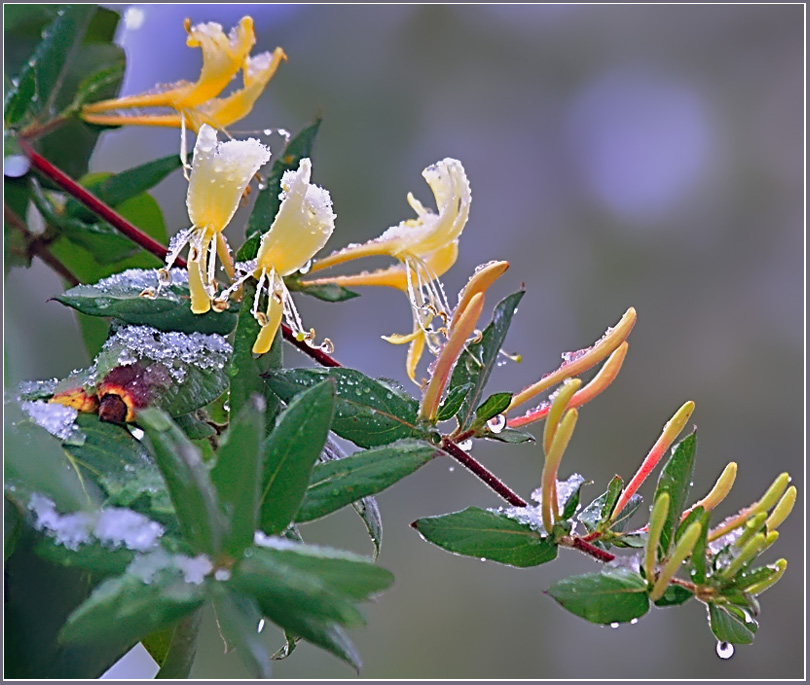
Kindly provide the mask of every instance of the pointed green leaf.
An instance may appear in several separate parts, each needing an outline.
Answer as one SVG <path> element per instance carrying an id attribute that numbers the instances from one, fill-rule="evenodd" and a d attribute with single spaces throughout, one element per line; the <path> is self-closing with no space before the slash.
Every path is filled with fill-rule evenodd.
<path id="1" fill-rule="evenodd" d="M 314 123 L 305 128 L 290 140 L 281 154 L 276 157 L 263 189 L 259 192 L 246 229 L 246 241 L 236 255 L 239 261 L 246 261 L 256 257 L 262 234 L 269 230 L 280 206 L 281 179 L 285 171 L 297 169 L 302 158 L 312 157 L 312 149 L 322 119 L 317 119 Z"/>
<path id="2" fill-rule="evenodd" d="M 261 478 L 260 514 L 260 527 L 265 533 L 273 534 L 282 532 L 294 518 L 306 493 L 313 467 L 324 447 L 334 414 L 335 400 L 335 384 L 331 381 L 325 381 L 308 389 L 296 396 L 279 416 L 274 430 L 263 445 L 263 474 Z"/>
<path id="3" fill-rule="evenodd" d="M 427 540 L 448 551 L 456 553 L 520 567 L 534 566 L 551 561 L 557 557 L 557 545 L 530 525 L 514 519 L 501 512 L 470 507 L 461 511 L 444 515 L 418 519 L 412 525 Z"/>
<path id="4" fill-rule="evenodd" d="M 475 420 L 472 427 L 478 427 L 482 426 L 490 419 L 506 410 L 510 403 L 512 398 L 512 393 L 506 392 L 502 392 L 493 394 L 478 407 L 475 412 Z"/>
<path id="5" fill-rule="evenodd" d="M 445 421 L 450 419 L 459 411 L 466 396 L 472 387 L 472 383 L 467 383 L 450 389 L 446 397 L 440 406 L 436 418 L 437 422 Z"/>
<path id="6" fill-rule="evenodd" d="M 230 590 L 222 584 L 211 584 L 209 591 L 218 626 L 223 638 L 229 646 L 235 649 L 245 665 L 251 672 L 254 678 L 272 678 L 271 657 L 268 650 L 265 637 L 258 633 L 257 627 L 261 618 L 261 612 L 253 598 Z"/>
<path id="7" fill-rule="evenodd" d="M 719 641 L 734 644 L 752 644 L 758 627 L 757 622 L 752 619 L 739 607 L 731 605 L 721 605 L 712 603 L 708 605 L 708 611 L 710 627 L 714 635 Z"/>
<path id="8" fill-rule="evenodd" d="M 188 614 L 178 621 L 169 631 L 169 639 L 166 652 L 161 660 L 156 660 L 160 668 L 155 677 L 157 679 L 188 679 L 197 649 L 197 641 L 202 620 L 202 612 L 198 609 L 192 613 Z"/>
<path id="9" fill-rule="evenodd" d="M 471 426 L 475 418 L 475 410 L 479 405 L 487 382 L 496 362 L 518 304 L 526 291 L 518 291 L 502 300 L 495 308 L 491 322 L 484 330 L 480 341 L 467 345 L 461 354 L 451 376 L 450 389 L 470 383 L 472 387 L 467 394 L 458 415 L 460 429 L 465 430 Z"/>
<path id="10" fill-rule="evenodd" d="M 286 281 L 289 291 L 298 292 L 326 302 L 340 302 L 359 297 L 360 294 L 335 284 L 309 285 L 302 284 L 300 281 L 291 280 Z"/>
<path id="11" fill-rule="evenodd" d="M 286 403 L 304 389 L 330 378 L 336 382 L 337 401 L 335 419 L 331 430 L 361 447 L 373 447 L 390 443 L 401 438 L 427 436 L 427 430 L 417 426 L 418 401 L 392 386 L 368 377 L 356 370 L 345 368 L 326 369 L 296 369 L 272 371 L 266 375 L 267 384 Z"/>
<path id="12" fill-rule="evenodd" d="M 690 575 L 693 582 L 699 585 L 704 583 L 706 578 L 706 572 L 707 558 L 706 554 L 708 533 L 709 529 L 710 512 L 705 512 L 702 507 L 696 507 L 680 524 L 676 532 L 675 541 L 677 542 L 681 536 L 692 523 L 696 521 L 701 522 L 701 533 L 696 543 L 690 558 L 690 563 L 692 570 Z"/>
<path id="13" fill-rule="evenodd" d="M 386 446 L 359 452 L 345 458 L 321 463 L 314 467 L 305 498 L 296 516 L 296 522 L 304 522 L 316 519 L 338 510 L 348 504 L 382 491 L 404 477 L 414 472 L 440 453 L 435 446 L 416 440 L 402 440 Z"/>
<path id="14" fill-rule="evenodd" d="M 96 508 L 102 497 L 95 484 L 85 479 L 78 466 L 62 446 L 62 441 L 43 428 L 12 399 L 7 399 L 4 405 L 4 439 L 5 487 L 6 495 L 23 507 L 27 507 L 31 493 L 41 493 L 51 499 L 59 511 L 75 511 L 88 508 Z M 65 407 L 38 401 L 34 403 L 23 403 L 23 407 L 33 405 L 31 410 L 48 424 L 49 412 L 54 412 L 54 421 L 59 422 L 62 416 L 70 417 L 70 411 Z"/>
<path id="15" fill-rule="evenodd" d="M 645 614 L 649 608 L 649 602 L 647 594 L 647 582 L 638 574 L 625 567 L 606 568 L 603 572 L 573 576 L 554 583 L 547 592 L 562 606 L 572 613 L 594 623 L 606 624 L 628 622 Z"/>
<path id="16" fill-rule="evenodd" d="M 483 437 L 486 439 L 509 444 L 519 444 L 532 443 L 536 441 L 535 436 L 528 432 L 516 429 L 505 428 L 498 433 L 490 431 L 486 432 Z"/>
<path id="17" fill-rule="evenodd" d="M 670 499 L 669 511 L 660 538 L 660 547 L 664 555 L 668 553 L 673 539 L 675 530 L 685 506 L 694 471 L 696 439 L 695 431 L 672 448 L 671 455 L 664 466 L 660 474 L 654 497 L 656 499 L 664 492 L 668 492 Z"/>
<path id="18" fill-rule="evenodd" d="M 168 487 L 183 535 L 195 551 L 210 554 L 217 554 L 221 548 L 225 527 L 211 480 L 197 449 L 164 411 L 159 409 L 145 409 L 138 414 L 138 422 L 148 436 L 154 456 Z"/>
<path id="19" fill-rule="evenodd" d="M 568 497 L 563 500 L 563 507 L 562 520 L 567 520 L 572 519 L 576 512 L 579 504 L 581 489 L 583 485 L 590 483 L 590 481 L 585 481 L 584 477 L 578 474 L 574 474 L 566 480 L 566 484 L 569 493 Z"/>
<path id="20" fill-rule="evenodd" d="M 186 270 L 172 269 L 172 284 L 162 289 L 154 299 L 140 296 L 148 288 L 156 290 L 158 285 L 157 272 L 153 269 L 129 269 L 91 285 L 78 285 L 55 297 L 57 301 L 78 311 L 91 316 L 115 317 L 126 323 L 136 325 L 146 325 L 165 331 L 229 334 L 236 325 L 236 315 L 228 310 L 220 313 L 212 311 L 197 316 L 191 312 Z"/>
<path id="21" fill-rule="evenodd" d="M 60 633 L 60 640 L 66 644 L 79 645 L 90 645 L 94 643 L 120 643 L 132 645 L 152 632 L 170 625 L 192 612 L 205 601 L 203 585 L 188 583 L 177 570 L 164 568 L 155 572 L 147 583 L 142 577 L 130 573 L 107 580 L 97 587 L 86 601 L 72 613 Z"/>
<path id="22" fill-rule="evenodd" d="M 211 473 L 211 480 L 217 492 L 219 502 L 229 526 L 229 531 L 223 546 L 223 551 L 235 556 L 253 543 L 253 537 L 256 529 L 262 469 L 262 444 L 264 440 L 264 398 L 255 394 L 234 419 L 220 442 L 216 464 Z"/>
<path id="23" fill-rule="evenodd" d="M 694 597 L 694 593 L 687 589 L 678 585 L 670 584 L 660 598 L 654 602 L 656 606 L 661 607 L 676 606 L 680 605 Z"/>
<path id="24" fill-rule="evenodd" d="M 381 547 L 383 532 L 383 528 L 381 514 L 378 503 L 374 497 L 368 496 L 354 502 L 352 502 L 352 506 L 362 520 L 374 547 L 374 560 L 378 558 Z"/>
<path id="25" fill-rule="evenodd" d="M 588 532 L 594 532 L 602 523 L 602 528 L 608 522 L 623 488 L 623 481 L 619 476 L 615 476 L 611 480 L 606 491 L 583 509 L 577 517 L 583 524 Z"/>

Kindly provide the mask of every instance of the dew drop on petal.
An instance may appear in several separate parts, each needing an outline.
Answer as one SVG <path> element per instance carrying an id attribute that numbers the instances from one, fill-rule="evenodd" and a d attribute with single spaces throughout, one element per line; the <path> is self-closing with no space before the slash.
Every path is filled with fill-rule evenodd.
<path id="1" fill-rule="evenodd" d="M 716 652 L 718 657 L 725 660 L 729 659 L 733 656 L 734 652 L 734 647 L 731 643 L 724 641 L 719 641 L 716 645 Z"/>

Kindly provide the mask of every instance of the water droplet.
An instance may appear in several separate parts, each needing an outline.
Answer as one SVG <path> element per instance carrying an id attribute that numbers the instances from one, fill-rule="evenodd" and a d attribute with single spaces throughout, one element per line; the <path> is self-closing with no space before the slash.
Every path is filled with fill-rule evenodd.
<path id="1" fill-rule="evenodd" d="M 257 629 L 257 633 L 261 633 L 264 628 L 265 624 L 265 619 L 263 618 L 259 621 Z"/>
<path id="2" fill-rule="evenodd" d="M 480 560 L 481 562 L 485 562 L 487 561 L 486 557 L 481 557 Z"/>
<path id="3" fill-rule="evenodd" d="M 471 450 L 473 443 L 472 439 L 468 439 L 458 443 L 457 445 L 462 451 L 468 452 Z"/>
<path id="4" fill-rule="evenodd" d="M 734 652 L 734 645 L 728 642 L 723 641 L 717 643 L 716 648 L 716 652 L 718 657 L 725 660 L 729 659 L 733 656 Z"/>
<path id="5" fill-rule="evenodd" d="M 495 434 L 502 432 L 506 425 L 507 418 L 504 414 L 498 414 L 487 421 L 487 426 L 490 431 Z"/>
<path id="6" fill-rule="evenodd" d="M 324 339 L 320 346 L 320 350 L 326 354 L 332 354 L 334 351 L 334 345 L 329 338 L 324 338 Z"/>
<path id="7" fill-rule="evenodd" d="M 454 466 L 450 466 L 449 468 L 448 466 L 448 470 L 449 472 L 453 472 L 455 469 L 455 467 Z"/>
<path id="8" fill-rule="evenodd" d="M 638 622 L 638 618 L 633 618 L 630 622 L 631 625 L 636 625 Z"/>
<path id="9" fill-rule="evenodd" d="M 301 268 L 300 266 L 299 272 L 303 275 L 307 274 L 311 269 L 312 265 L 312 261 L 310 258 Z"/>
<path id="10" fill-rule="evenodd" d="M 619 627 L 619 623 L 617 622 L 612 622 L 609 626 L 613 629 L 617 629 Z"/>

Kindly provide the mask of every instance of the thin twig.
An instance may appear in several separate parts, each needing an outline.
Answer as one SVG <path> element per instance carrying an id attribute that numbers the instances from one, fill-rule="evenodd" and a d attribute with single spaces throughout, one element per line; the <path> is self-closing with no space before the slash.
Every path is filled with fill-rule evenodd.
<path id="1" fill-rule="evenodd" d="M 48 248 L 46 242 L 40 238 L 33 235 L 28 229 L 24 221 L 12 210 L 4 205 L 4 219 L 8 224 L 21 232 L 26 240 L 26 256 L 35 255 L 49 266 L 69 284 L 75 286 L 80 284 L 79 280 Z"/>
<path id="2" fill-rule="evenodd" d="M 525 507 L 529 504 L 475 459 L 465 452 L 454 442 L 445 436 L 441 442 L 440 446 L 442 450 L 457 461 L 487 485 L 507 502 L 515 507 Z"/>

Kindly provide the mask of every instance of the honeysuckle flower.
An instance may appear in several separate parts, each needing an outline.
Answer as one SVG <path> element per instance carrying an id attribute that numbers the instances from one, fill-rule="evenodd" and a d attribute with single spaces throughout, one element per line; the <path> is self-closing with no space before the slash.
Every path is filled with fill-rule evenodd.
<path id="1" fill-rule="evenodd" d="M 170 268 L 185 245 L 190 244 L 188 264 L 189 284 L 192 311 L 198 315 L 209 311 L 213 302 L 217 308 L 223 308 L 223 300 L 216 298 L 216 255 L 218 254 L 229 276 L 233 277 L 233 265 L 229 248 L 222 232 L 236 212 L 246 186 L 262 165 L 270 159 L 270 150 L 256 139 L 218 141 L 215 129 L 204 124 L 199 132 L 195 146 L 187 197 L 187 206 L 192 226 L 176 235 L 171 241 L 165 269 L 160 272 L 161 283 L 168 282 Z"/>
<path id="2" fill-rule="evenodd" d="M 202 50 L 203 66 L 198 80 L 193 83 L 185 81 L 159 86 L 151 92 L 96 102 L 83 107 L 82 116 L 87 122 L 108 125 L 147 125 L 189 128 L 197 132 L 204 123 L 221 130 L 246 116 L 286 55 L 281 48 L 252 57 L 248 56 L 255 43 L 253 20 L 247 15 L 226 36 L 221 25 L 213 22 L 192 25 L 186 18 L 187 46 Z M 244 88 L 224 98 L 218 98 L 241 68 Z M 167 108 L 174 111 L 163 114 L 160 108 Z"/>
<path id="3" fill-rule="evenodd" d="M 388 268 L 346 276 L 322 277 L 304 282 L 308 284 L 324 284 L 331 283 L 348 287 L 373 285 L 393 287 L 405 293 L 411 305 L 414 323 L 411 334 L 387 336 L 386 340 L 395 344 L 410 343 L 407 367 L 410 378 L 415 381 L 415 368 L 426 344 L 432 353 L 438 355 L 441 349 L 441 328 L 446 328 L 450 308 L 439 278 L 456 262 L 458 251 L 458 240 L 468 219 L 471 195 L 468 180 L 462 164 L 458 160 L 447 158 L 426 168 L 422 174 L 433 192 L 437 207 L 437 212 L 427 208 L 409 192 L 407 200 L 418 216 L 388 228 L 380 237 L 362 244 L 351 245 L 315 262 L 310 271 L 315 272 L 355 259 L 372 256 L 388 256 L 399 260 L 399 264 Z M 435 318 L 441 321 L 439 330 L 433 328 Z"/>
<path id="4" fill-rule="evenodd" d="M 330 195 L 325 189 L 310 183 L 311 171 L 311 159 L 305 158 L 300 161 L 298 170 L 285 171 L 281 181 L 280 207 L 270 228 L 262 237 L 256 259 L 238 266 L 242 274 L 222 296 L 226 298 L 251 276 L 258 280 L 252 311 L 261 328 L 253 348 L 253 353 L 262 354 L 269 351 L 283 317 L 301 340 L 312 340 L 315 331 L 305 332 L 302 323 L 283 278 L 301 269 L 324 246 L 334 229 L 335 216 Z M 264 311 L 260 311 L 261 297 L 266 292 L 267 303 Z M 323 344 L 330 344 L 327 338 Z"/>

